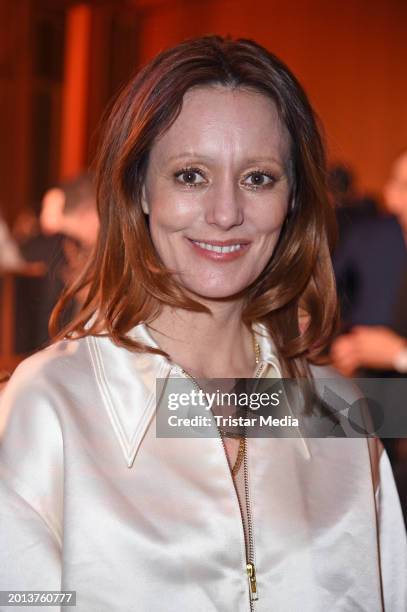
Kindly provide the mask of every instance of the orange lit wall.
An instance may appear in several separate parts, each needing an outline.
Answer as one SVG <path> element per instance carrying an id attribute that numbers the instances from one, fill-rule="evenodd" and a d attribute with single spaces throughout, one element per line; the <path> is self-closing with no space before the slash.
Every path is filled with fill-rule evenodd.
<path id="1" fill-rule="evenodd" d="M 78 4 L 68 11 L 66 25 L 65 62 L 65 71 L 62 108 L 61 143 L 61 163 L 60 174 L 61 178 L 69 178 L 84 170 L 86 163 L 87 139 L 87 104 L 90 56 L 91 8 L 85 4 Z"/>
<path id="2" fill-rule="evenodd" d="M 166 2 L 161 0 L 140 0 L 133 3 L 139 12 L 141 37 L 140 44 L 142 63 L 167 46 L 189 37 L 207 33 L 215 33 L 254 38 L 283 59 L 301 80 L 324 124 L 331 158 L 348 161 L 356 169 L 362 189 L 379 190 L 385 178 L 391 159 L 407 142 L 407 2 L 403 0 L 295 0 L 282 2 L 278 0 L 174 0 Z"/>

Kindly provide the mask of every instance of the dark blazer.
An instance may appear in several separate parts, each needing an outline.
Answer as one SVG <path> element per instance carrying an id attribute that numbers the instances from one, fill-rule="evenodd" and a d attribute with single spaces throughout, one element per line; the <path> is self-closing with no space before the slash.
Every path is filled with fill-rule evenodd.
<path id="1" fill-rule="evenodd" d="M 407 272 L 407 249 L 401 228 L 396 219 L 389 216 L 363 220 L 350 227 L 341 241 L 334 255 L 334 266 L 342 309 L 342 317 L 347 328 L 357 324 L 366 325 L 384 325 L 394 328 L 400 292 L 404 277 Z"/>

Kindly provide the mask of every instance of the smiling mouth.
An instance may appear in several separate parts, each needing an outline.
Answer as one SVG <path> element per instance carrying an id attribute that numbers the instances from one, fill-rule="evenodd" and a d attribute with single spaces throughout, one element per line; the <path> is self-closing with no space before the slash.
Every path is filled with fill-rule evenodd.
<path id="1" fill-rule="evenodd" d="M 198 246 L 202 249 L 216 253 L 223 254 L 232 253 L 241 250 L 248 245 L 248 241 L 242 241 L 240 242 L 231 240 L 222 242 L 220 241 L 213 241 L 209 242 L 189 239 L 192 243 Z"/>
<path id="2" fill-rule="evenodd" d="M 244 256 L 251 246 L 251 242 L 245 239 L 236 238 L 224 241 L 207 240 L 196 240 L 189 238 L 187 238 L 193 249 L 197 255 L 213 262 L 222 263 L 232 262 Z"/>

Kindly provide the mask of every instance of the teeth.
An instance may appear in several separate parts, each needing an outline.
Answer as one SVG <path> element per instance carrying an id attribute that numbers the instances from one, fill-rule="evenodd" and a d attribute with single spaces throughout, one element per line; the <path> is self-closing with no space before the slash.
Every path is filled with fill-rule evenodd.
<path id="1" fill-rule="evenodd" d="M 222 246 L 219 246 L 212 245 L 203 242 L 193 241 L 202 248 L 208 250 L 213 251 L 219 253 L 230 253 L 240 249 L 243 246 L 240 244 L 232 245 L 220 247 Z"/>

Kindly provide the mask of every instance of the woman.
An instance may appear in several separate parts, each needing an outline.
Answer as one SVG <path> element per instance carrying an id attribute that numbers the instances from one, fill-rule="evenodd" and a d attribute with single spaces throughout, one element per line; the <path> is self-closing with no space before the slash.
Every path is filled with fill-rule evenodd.
<path id="1" fill-rule="evenodd" d="M 248 611 L 405 610 L 405 545 L 401 515 L 387 458 L 364 439 L 273 439 L 217 436 L 174 438 L 155 435 L 156 416 L 164 409 L 155 391 L 156 380 L 182 380 L 189 390 L 199 390 L 199 379 L 331 375 L 317 364 L 335 328 L 336 302 L 329 253 L 332 214 L 325 195 L 323 150 L 312 110 L 301 87 L 283 64 L 255 42 L 207 37 L 186 42 L 157 56 L 127 87 L 112 109 L 98 165 L 98 201 L 101 229 L 94 258 L 65 301 L 88 285 L 88 299 L 61 341 L 21 364 L 7 388 L 1 406 L 6 423 L 2 448 L 5 573 L 0 580 L 1 589 L 76 589 L 79 611 Z"/>

